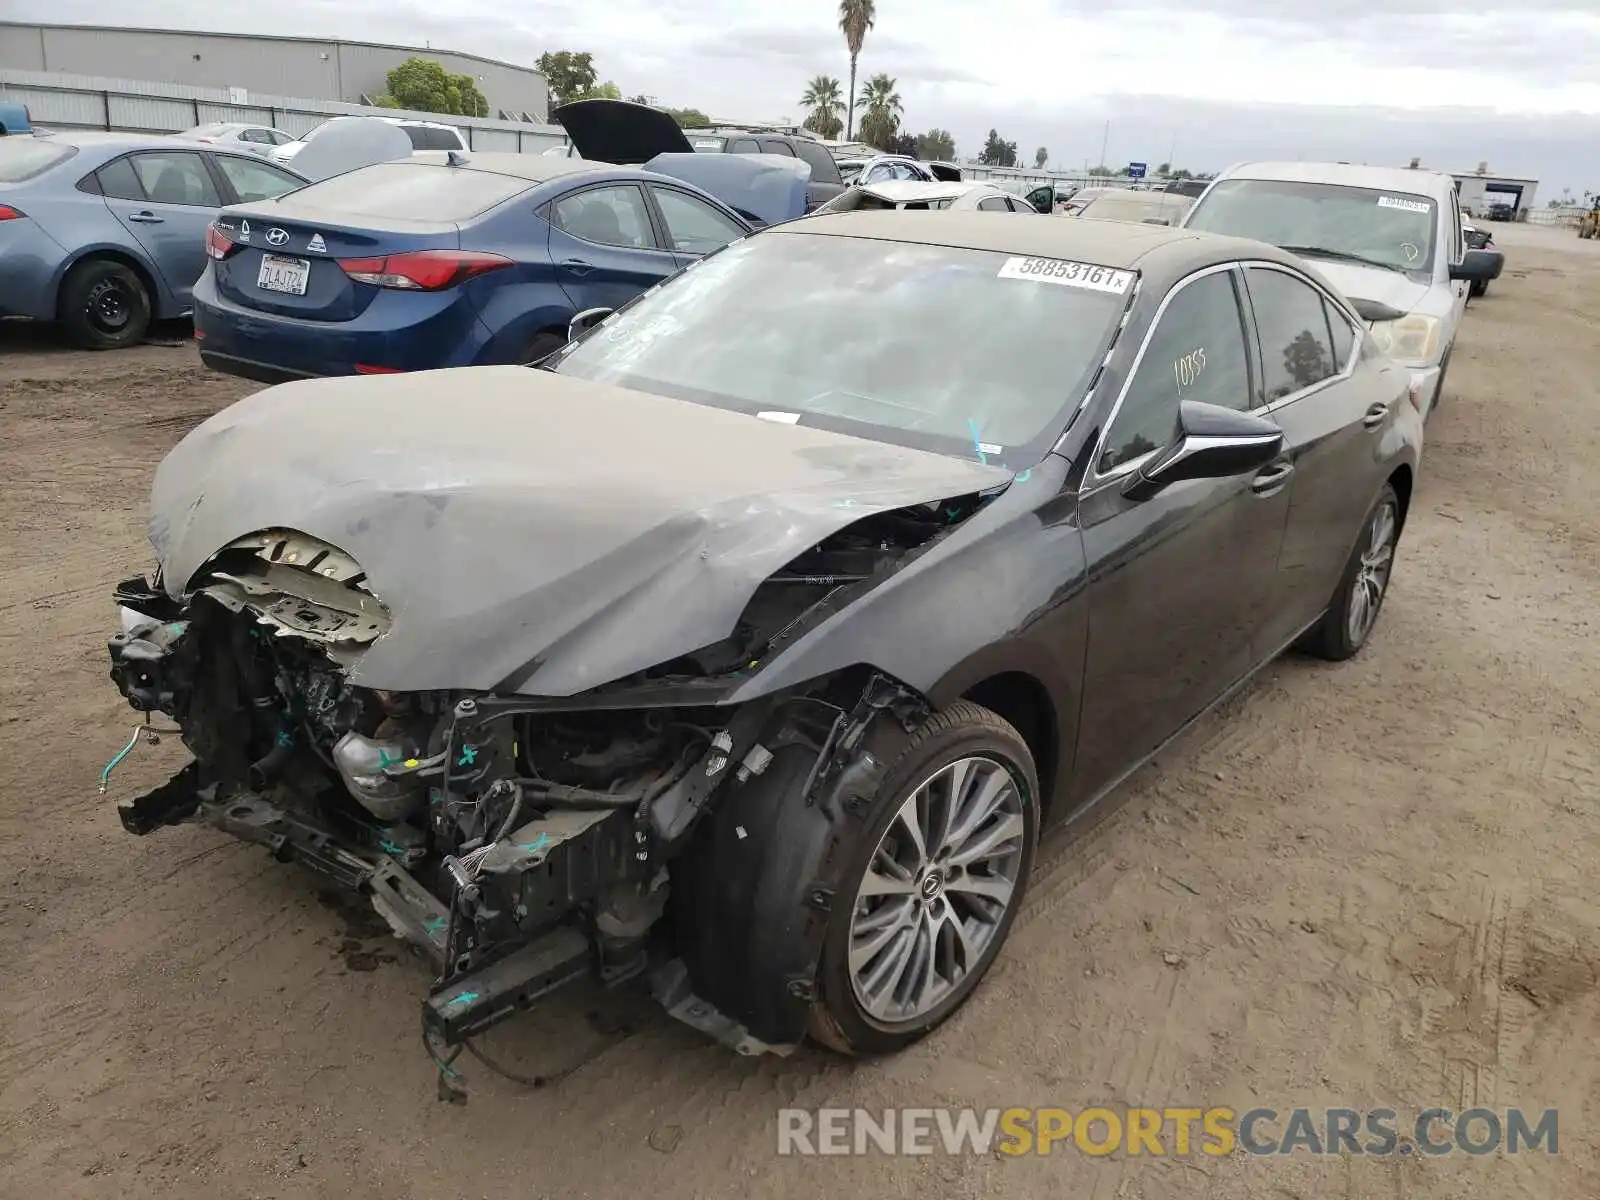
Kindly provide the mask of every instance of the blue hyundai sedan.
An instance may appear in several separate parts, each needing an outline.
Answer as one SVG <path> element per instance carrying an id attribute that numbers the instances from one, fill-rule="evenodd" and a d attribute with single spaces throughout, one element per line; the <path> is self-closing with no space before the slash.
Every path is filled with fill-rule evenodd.
<path id="1" fill-rule="evenodd" d="M 203 362 L 217 370 L 266 382 L 312 377 L 538 361 L 565 342 L 571 318 L 589 308 L 616 308 L 702 255 L 750 233 L 759 223 L 689 183 L 662 173 L 573 159 L 509 153 L 452 153 L 381 162 L 322 180 L 278 200 L 224 209 L 207 234 L 208 267 L 195 289 L 195 332 Z"/>

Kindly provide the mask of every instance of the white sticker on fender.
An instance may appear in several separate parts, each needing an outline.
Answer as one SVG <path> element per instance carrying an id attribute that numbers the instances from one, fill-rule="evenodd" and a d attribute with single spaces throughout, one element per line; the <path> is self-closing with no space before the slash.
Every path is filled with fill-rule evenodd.
<path id="1" fill-rule="evenodd" d="M 1385 196 L 1380 196 L 1377 202 L 1378 206 L 1392 209 L 1396 209 L 1413 212 L 1426 213 L 1430 211 L 1430 204 L 1424 201 Z"/>
<path id="2" fill-rule="evenodd" d="M 999 278 L 1034 281 L 1123 295 L 1134 284 L 1135 272 L 1067 260 L 1032 257 L 1009 257 L 998 273 Z"/>

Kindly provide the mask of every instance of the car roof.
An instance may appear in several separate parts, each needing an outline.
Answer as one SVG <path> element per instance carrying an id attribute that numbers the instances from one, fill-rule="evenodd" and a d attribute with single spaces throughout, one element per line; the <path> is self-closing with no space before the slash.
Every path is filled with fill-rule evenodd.
<path id="1" fill-rule="evenodd" d="M 52 131 L 36 134 L 39 140 L 74 146 L 86 150 L 100 149 L 110 152 L 138 149 L 163 148 L 184 148 L 216 153 L 233 153 L 228 150 L 221 150 L 213 143 L 166 134 L 147 134 L 89 131 Z"/>
<path id="2" fill-rule="evenodd" d="M 1423 169 L 1382 167 L 1332 162 L 1285 162 L 1252 162 L 1235 165 L 1222 173 L 1218 179 L 1246 178 L 1258 180 L 1340 185 L 1439 197 L 1454 187 L 1453 178 L 1440 172 Z"/>
<path id="3" fill-rule="evenodd" d="M 1080 261 L 1121 269 L 1135 269 L 1172 280 L 1212 264 L 1243 259 L 1257 259 L 1281 263 L 1306 272 L 1305 264 L 1286 252 L 1261 242 L 1164 226 L 1064 219 L 1014 222 L 994 220 L 991 213 L 946 211 L 930 217 L 927 213 L 894 209 L 822 214 L 768 229 L 762 236 L 798 235 L 848 237 L 972 249 L 1010 255 Z"/>
<path id="4" fill-rule="evenodd" d="M 638 172 L 638 168 L 630 168 L 573 157 L 561 157 L 505 151 L 489 151 L 485 152 L 436 150 L 415 152 L 411 155 L 390 161 L 400 165 L 449 166 L 449 156 L 454 153 L 461 160 L 453 169 L 480 171 L 524 179 L 537 183 L 563 176 L 591 171 Z"/>

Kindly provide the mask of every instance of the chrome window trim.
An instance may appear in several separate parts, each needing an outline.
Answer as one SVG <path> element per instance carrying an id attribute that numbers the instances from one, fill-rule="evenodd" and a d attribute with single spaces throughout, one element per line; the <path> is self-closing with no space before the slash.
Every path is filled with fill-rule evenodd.
<path id="1" fill-rule="evenodd" d="M 1097 465 L 1103 452 L 1106 441 L 1163 318 L 1176 297 L 1196 281 L 1217 274 L 1239 272 L 1240 263 L 1232 261 L 1203 268 L 1185 277 L 1170 289 L 1159 305 L 1096 441 L 1085 480 L 1079 491 L 1080 497 L 1087 496 L 1108 483 L 1127 476 L 1161 451 L 1156 450 L 1128 461 L 1102 474 Z M 1248 331 L 1244 325 L 1244 314 L 1240 311 L 1241 337 L 1248 336 Z M 1242 341 L 1241 345 L 1248 358 L 1248 344 Z"/>
<path id="2" fill-rule="evenodd" d="M 1311 385 L 1268 402 L 1253 411 L 1272 414 L 1289 405 L 1323 390 L 1331 384 L 1347 380 L 1352 377 L 1359 360 L 1363 339 L 1367 332 L 1365 325 L 1352 318 L 1345 304 L 1307 275 L 1287 265 L 1269 260 L 1241 260 L 1240 265 L 1247 296 L 1250 295 L 1248 270 L 1257 268 L 1277 271 L 1301 282 L 1317 293 L 1352 326 L 1354 337 L 1351 351 L 1345 364 L 1333 374 Z"/>
<path id="3" fill-rule="evenodd" d="M 1110 363 L 1133 314 L 1136 305 L 1143 291 L 1144 277 L 1136 268 L 1129 268 L 1135 271 L 1135 279 L 1120 319 L 1099 365 L 1091 379 L 1083 397 L 1069 416 L 1063 431 L 1051 448 L 1052 453 L 1059 452 L 1077 421 L 1090 406 L 1096 395 L 1099 382 Z"/>

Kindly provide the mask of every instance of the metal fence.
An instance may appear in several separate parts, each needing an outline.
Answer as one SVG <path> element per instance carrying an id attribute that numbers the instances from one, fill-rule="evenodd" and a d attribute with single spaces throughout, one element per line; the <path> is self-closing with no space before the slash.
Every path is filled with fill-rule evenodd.
<path id="1" fill-rule="evenodd" d="M 245 91 L 18 70 L 0 69 L 0 100 L 27 105 L 33 124 L 43 128 L 170 134 L 209 122 L 249 122 L 272 126 L 298 137 L 333 116 L 404 117 L 448 124 L 460 129 L 469 146 L 478 150 L 536 153 L 567 142 L 561 126 L 388 109 L 330 101 L 275 96 Z"/>

